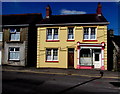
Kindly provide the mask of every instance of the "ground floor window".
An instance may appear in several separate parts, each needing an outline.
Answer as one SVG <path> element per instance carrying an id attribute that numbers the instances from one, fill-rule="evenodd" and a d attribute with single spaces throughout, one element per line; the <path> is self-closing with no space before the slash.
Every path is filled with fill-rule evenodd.
<path id="1" fill-rule="evenodd" d="M 89 49 L 81 49 L 80 54 L 80 65 L 87 66 L 92 66 L 93 65 L 92 61 L 92 57 L 91 50 Z"/>
<path id="2" fill-rule="evenodd" d="M 81 49 L 80 52 L 80 65 L 83 66 L 92 66 L 98 61 L 100 61 L 101 49 L 94 49 L 88 48 L 90 49 Z"/>
<path id="3" fill-rule="evenodd" d="M 20 60 L 20 48 L 18 47 L 9 47 L 9 60 Z"/>
<path id="4" fill-rule="evenodd" d="M 58 61 L 58 49 L 46 49 L 46 60 L 49 61 Z"/>

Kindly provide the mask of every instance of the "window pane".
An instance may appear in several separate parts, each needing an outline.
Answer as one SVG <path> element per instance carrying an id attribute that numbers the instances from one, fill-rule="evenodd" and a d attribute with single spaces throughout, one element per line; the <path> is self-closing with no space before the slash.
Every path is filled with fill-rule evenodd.
<path id="1" fill-rule="evenodd" d="M 58 29 L 54 29 L 54 34 L 53 39 L 58 39 Z"/>
<path id="2" fill-rule="evenodd" d="M 84 39 L 89 39 L 89 30 L 88 32 L 89 28 L 84 28 Z"/>
<path id="3" fill-rule="evenodd" d="M 91 57 L 90 50 L 91 49 L 82 49 L 80 52 L 80 57 Z"/>
<path id="4" fill-rule="evenodd" d="M 15 51 L 19 51 L 19 48 L 15 48 Z"/>
<path id="5" fill-rule="evenodd" d="M 53 49 L 53 60 L 58 60 L 58 50 L 57 49 Z"/>
<path id="6" fill-rule="evenodd" d="M 73 28 L 68 28 L 68 39 L 74 39 L 74 33 Z"/>
<path id="7" fill-rule="evenodd" d="M 91 28 L 91 32 L 90 39 L 95 39 L 95 28 Z"/>
<path id="8" fill-rule="evenodd" d="M 14 51 L 14 48 L 10 48 L 9 47 L 10 51 Z"/>
<path id="9" fill-rule="evenodd" d="M 0 41 L 2 41 L 2 35 L 3 35 L 1 31 L 0 33 Z"/>
<path id="10" fill-rule="evenodd" d="M 20 40 L 20 33 L 16 33 L 15 38 L 15 40 Z"/>
<path id="11" fill-rule="evenodd" d="M 19 52 L 10 52 L 10 59 L 16 60 L 17 59 L 18 60 L 20 56 L 19 57 Z"/>
<path id="12" fill-rule="evenodd" d="M 15 29 L 10 29 L 10 33 L 14 33 L 18 30 Z"/>
<path id="13" fill-rule="evenodd" d="M 99 61 L 99 54 L 95 54 L 95 61 Z"/>
<path id="14" fill-rule="evenodd" d="M 90 57 L 85 58 L 87 57 L 81 57 L 80 60 L 80 65 L 85 66 L 92 66 L 93 65 L 92 62 L 92 58 Z"/>
<path id="15" fill-rule="evenodd" d="M 47 49 L 46 60 L 51 60 L 51 49 Z"/>
<path id="16" fill-rule="evenodd" d="M 13 59 L 13 52 L 10 52 L 10 59 Z"/>
<path id="17" fill-rule="evenodd" d="M 15 52 L 14 56 L 15 54 L 15 58 L 13 59 L 19 59 L 19 52 Z"/>
<path id="18" fill-rule="evenodd" d="M 54 29 L 54 35 L 58 35 L 58 29 Z"/>
<path id="19" fill-rule="evenodd" d="M 11 33 L 11 39 L 9 40 L 19 41 L 20 39 L 20 33 Z"/>
<path id="20" fill-rule="evenodd" d="M 47 39 L 52 39 L 52 29 L 47 29 Z"/>

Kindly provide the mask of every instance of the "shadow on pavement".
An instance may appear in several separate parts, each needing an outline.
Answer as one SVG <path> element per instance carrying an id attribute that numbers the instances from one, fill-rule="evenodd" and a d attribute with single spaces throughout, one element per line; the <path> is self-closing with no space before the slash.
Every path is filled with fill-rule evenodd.
<path id="1" fill-rule="evenodd" d="M 116 87 L 120 87 L 120 82 L 111 82 L 109 83 Z"/>
<path id="2" fill-rule="evenodd" d="M 90 80 L 84 82 L 76 85 L 72 87 L 66 89 L 60 92 L 56 93 L 57 94 L 61 94 L 66 92 L 77 87 L 90 82 L 95 80 L 100 79 L 102 78 L 104 73 L 101 71 L 100 72 L 101 76 L 100 77 L 94 78 Z"/>

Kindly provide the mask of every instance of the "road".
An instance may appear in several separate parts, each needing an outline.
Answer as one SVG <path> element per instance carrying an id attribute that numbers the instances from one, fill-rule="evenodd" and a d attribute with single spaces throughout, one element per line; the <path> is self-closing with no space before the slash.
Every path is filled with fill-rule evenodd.
<path id="1" fill-rule="evenodd" d="M 91 77 L 85 77 L 69 75 L 61 75 L 51 74 L 29 73 L 28 71 L 28 73 L 8 71 L 3 71 L 2 74 L 2 94 L 107 94 L 120 94 L 120 84 L 118 80 L 119 79 L 108 79 L 100 77 L 95 78 Z"/>

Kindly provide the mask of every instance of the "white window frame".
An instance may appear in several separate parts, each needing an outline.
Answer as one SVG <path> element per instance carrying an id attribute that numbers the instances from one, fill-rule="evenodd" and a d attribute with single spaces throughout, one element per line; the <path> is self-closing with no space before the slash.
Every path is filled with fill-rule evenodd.
<path id="1" fill-rule="evenodd" d="M 3 41 L 3 32 L 0 32 L 0 41 Z"/>
<path id="2" fill-rule="evenodd" d="M 20 47 L 13 47 L 9 47 L 9 60 L 16 60 L 20 60 Z M 10 58 L 10 53 L 18 53 L 19 54 L 19 58 L 17 59 L 13 58 L 13 59 Z M 14 49 L 14 51 L 11 51 L 10 52 L 10 48 L 13 48 Z M 17 48 L 19 48 L 19 51 L 16 51 L 15 50 Z"/>
<path id="3" fill-rule="evenodd" d="M 58 49 L 56 48 L 47 48 L 46 51 L 46 61 L 58 61 Z M 47 56 L 47 50 L 51 50 L 51 59 L 49 59 L 51 60 L 47 59 L 48 54 Z M 54 60 L 54 50 L 57 50 L 57 60 Z"/>
<path id="4" fill-rule="evenodd" d="M 68 30 L 68 38 L 66 39 L 70 40 L 74 40 L 74 28 L 73 27 L 69 27 Z M 69 38 L 69 29 L 73 28 L 71 29 L 73 29 L 73 34 L 72 32 L 73 38 Z"/>
<path id="5" fill-rule="evenodd" d="M 83 34 L 83 39 L 86 40 L 96 40 L 97 32 L 97 28 L 95 27 L 84 27 L 83 30 L 84 31 Z M 94 28 L 95 28 L 95 38 L 93 39 L 91 39 L 91 29 Z M 85 34 L 84 28 L 88 28 L 88 39 L 85 39 L 84 36 L 84 32 Z"/>
<path id="6" fill-rule="evenodd" d="M 12 32 L 10 30 L 10 41 L 20 41 L 20 32 L 17 32 L 17 29 L 13 29 L 16 31 Z M 18 39 L 15 38 L 18 33 Z M 12 38 L 12 34 L 14 34 L 14 38 Z"/>
<path id="7" fill-rule="evenodd" d="M 49 40 L 59 40 L 59 28 L 47 28 L 47 30 L 46 39 Z M 52 38 L 50 39 L 48 39 L 48 29 L 51 29 L 52 31 Z M 54 37 L 55 33 L 55 29 L 57 29 L 58 34 L 58 38 L 56 39 Z"/>

